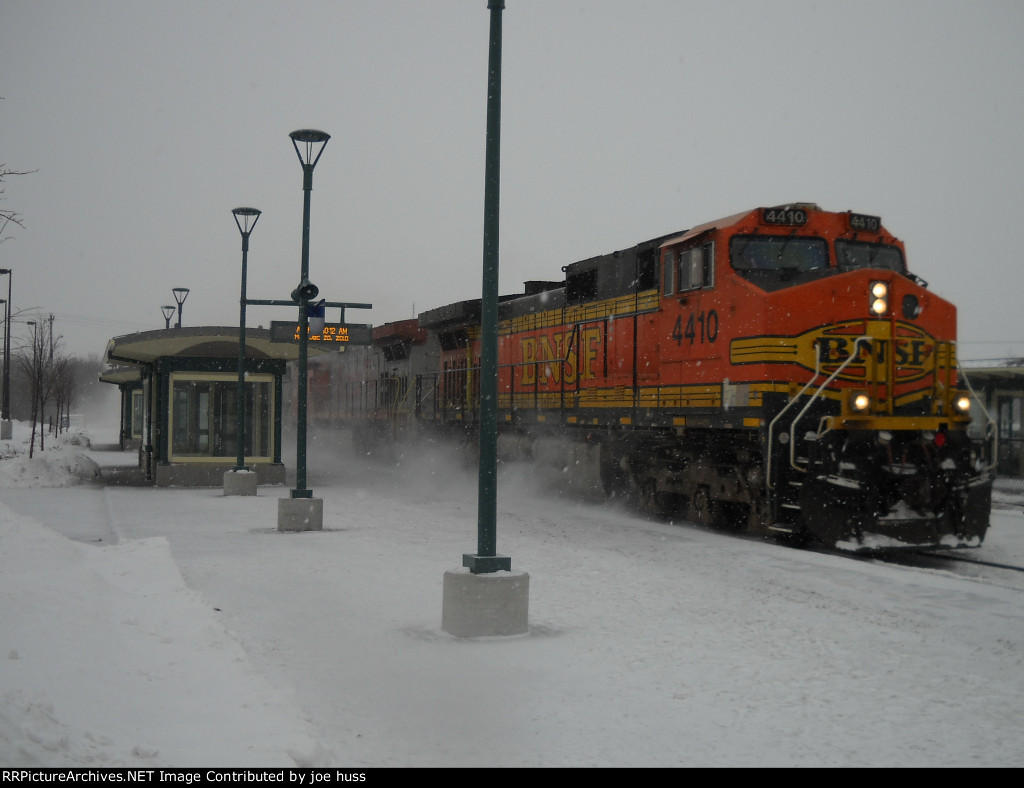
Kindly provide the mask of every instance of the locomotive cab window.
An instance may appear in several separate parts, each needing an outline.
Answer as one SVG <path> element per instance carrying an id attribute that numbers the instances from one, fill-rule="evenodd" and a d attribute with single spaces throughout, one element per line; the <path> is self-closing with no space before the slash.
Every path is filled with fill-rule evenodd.
<path id="1" fill-rule="evenodd" d="M 771 236 L 736 236 L 730 240 L 730 257 L 733 268 L 739 271 L 780 271 L 803 272 L 828 268 L 829 261 L 827 242 L 822 238 L 769 235 Z"/>
<path id="2" fill-rule="evenodd" d="M 730 261 L 733 268 L 744 279 L 769 292 L 784 288 L 828 274 L 830 262 L 828 244 L 825 239 L 813 236 L 779 235 L 738 235 L 730 240 Z"/>
<path id="3" fill-rule="evenodd" d="M 675 293 L 682 293 L 696 289 L 713 287 L 714 281 L 714 263 L 713 244 L 708 243 L 702 245 L 683 249 L 667 250 L 664 256 L 664 293 L 668 295 Z"/>
<path id="4" fill-rule="evenodd" d="M 905 273 L 906 269 L 901 250 L 897 247 L 892 245 L 844 240 L 836 240 L 835 245 L 838 264 L 841 269 L 846 270 L 872 268 L 889 270 Z"/>

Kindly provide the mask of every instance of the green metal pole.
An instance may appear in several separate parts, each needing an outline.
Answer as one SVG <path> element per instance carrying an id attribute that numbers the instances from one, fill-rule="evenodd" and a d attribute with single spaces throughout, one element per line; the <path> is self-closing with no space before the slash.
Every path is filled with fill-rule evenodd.
<path id="1" fill-rule="evenodd" d="M 236 471 L 245 471 L 245 400 L 244 391 L 245 369 L 247 266 L 247 256 L 249 245 L 249 237 L 261 213 L 257 208 L 236 208 L 232 212 L 242 237 L 242 256 L 239 337 L 239 353 L 238 357 L 236 415 L 237 419 L 237 438 Z"/>
<path id="2" fill-rule="evenodd" d="M 2 390 L 2 413 L 0 417 L 5 421 L 10 421 L 10 355 L 11 347 L 10 340 L 12 305 L 11 299 L 12 295 L 12 280 L 13 274 L 11 269 L 0 269 L 0 274 L 8 275 L 8 287 L 7 302 L 5 313 L 4 360 Z"/>
<path id="3" fill-rule="evenodd" d="M 292 498 L 301 498 L 312 497 L 312 492 L 306 488 L 307 409 L 308 373 L 308 298 L 305 287 L 299 286 L 299 322 L 300 338 L 298 368 L 297 456 L 296 463 L 296 489 L 292 491 Z M 310 210 L 312 182 L 312 167 L 307 164 L 304 167 L 304 195 L 301 274 L 300 282 L 308 282 L 309 258 Z"/>
<path id="4" fill-rule="evenodd" d="M 490 22 L 484 214 L 484 238 L 481 315 L 481 359 L 479 445 L 478 524 L 478 551 L 476 555 L 464 554 L 462 564 L 477 574 L 511 569 L 511 557 L 496 555 L 497 436 L 498 344 L 499 201 L 501 51 L 503 0 L 489 0 Z"/>
<path id="5" fill-rule="evenodd" d="M 309 252 L 310 206 L 313 170 L 331 135 L 315 130 L 298 130 L 290 135 L 304 172 L 303 185 L 304 195 L 301 268 L 300 284 L 292 294 L 293 300 L 299 304 L 299 339 L 296 469 L 296 488 L 291 491 L 291 498 L 312 498 L 312 491 L 306 488 L 307 399 L 308 379 L 308 318 L 307 309 L 309 300 L 316 297 L 318 290 L 309 280 Z M 305 144 L 305 157 L 298 146 L 300 142 Z"/>

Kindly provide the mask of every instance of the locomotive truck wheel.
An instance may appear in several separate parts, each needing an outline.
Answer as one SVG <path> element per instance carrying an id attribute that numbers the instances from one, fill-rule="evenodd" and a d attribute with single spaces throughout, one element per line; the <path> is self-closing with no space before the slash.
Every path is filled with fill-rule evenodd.
<path id="1" fill-rule="evenodd" d="M 696 491 L 692 498 L 690 505 L 690 514 L 693 519 L 703 524 L 714 524 L 714 509 L 709 490 L 706 486 L 701 486 Z"/>
<path id="2" fill-rule="evenodd" d="M 600 478 L 605 495 L 609 498 L 629 498 L 630 488 L 628 474 L 619 466 L 619 457 L 606 445 L 602 445 L 600 451 L 599 466 Z"/>
<path id="3" fill-rule="evenodd" d="M 670 517 L 679 511 L 681 501 L 680 496 L 670 493 L 658 493 L 656 487 L 656 481 L 648 480 L 643 485 L 640 491 L 640 503 L 642 511 L 656 517 Z"/>
<path id="4" fill-rule="evenodd" d="M 660 514 L 657 505 L 657 499 L 656 486 L 654 480 L 647 480 L 642 485 L 640 492 L 640 507 L 643 512 L 647 514 L 656 516 Z"/>

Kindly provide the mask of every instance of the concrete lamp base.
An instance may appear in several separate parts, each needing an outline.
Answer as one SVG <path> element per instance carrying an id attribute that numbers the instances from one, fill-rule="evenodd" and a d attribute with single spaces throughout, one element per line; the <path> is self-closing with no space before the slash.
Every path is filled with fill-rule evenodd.
<path id="1" fill-rule="evenodd" d="M 529 576 L 526 572 L 510 571 L 500 571 L 483 574 L 472 574 L 467 567 L 445 572 L 443 586 L 442 630 L 457 637 L 504 636 L 528 633 Z"/>
<path id="2" fill-rule="evenodd" d="M 288 498 L 279 498 L 278 515 L 278 530 L 290 532 L 309 531 L 323 531 L 323 499 L 317 498 Z"/>
<path id="3" fill-rule="evenodd" d="M 223 490 L 225 496 L 253 496 L 257 494 L 258 480 L 257 472 L 248 469 L 240 471 L 233 469 L 224 473 L 223 478 Z"/>

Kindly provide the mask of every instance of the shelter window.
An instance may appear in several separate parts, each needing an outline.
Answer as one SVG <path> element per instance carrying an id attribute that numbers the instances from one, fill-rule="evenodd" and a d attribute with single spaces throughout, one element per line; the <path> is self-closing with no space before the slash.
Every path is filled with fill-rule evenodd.
<path id="1" fill-rule="evenodd" d="M 140 389 L 136 389 L 131 392 L 131 415 L 130 438 L 141 439 L 143 433 L 144 411 L 144 402 L 143 391 Z"/>
<path id="2" fill-rule="evenodd" d="M 173 461 L 192 459 L 237 457 L 237 376 L 223 376 L 198 373 L 174 373 L 171 377 L 171 441 L 169 459 Z M 273 380 L 271 375 L 248 374 L 244 386 L 245 405 L 244 454 L 249 459 L 267 459 L 273 457 Z"/>

